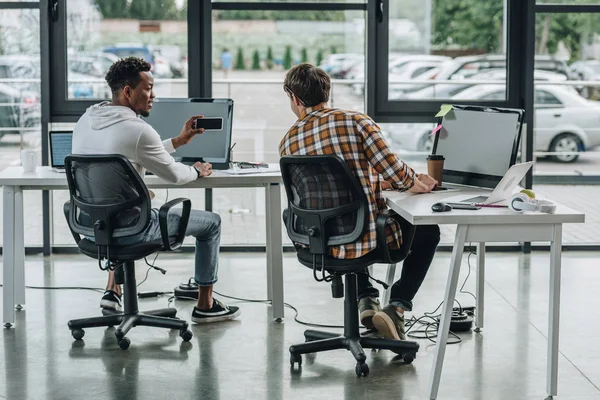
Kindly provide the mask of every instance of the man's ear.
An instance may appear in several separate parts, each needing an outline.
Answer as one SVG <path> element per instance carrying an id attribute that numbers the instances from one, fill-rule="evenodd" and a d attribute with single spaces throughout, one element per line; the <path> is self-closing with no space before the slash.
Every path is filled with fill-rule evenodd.
<path id="1" fill-rule="evenodd" d="M 123 88 L 122 92 L 127 99 L 129 99 L 131 98 L 132 90 L 130 86 L 128 85 L 127 85 Z"/>

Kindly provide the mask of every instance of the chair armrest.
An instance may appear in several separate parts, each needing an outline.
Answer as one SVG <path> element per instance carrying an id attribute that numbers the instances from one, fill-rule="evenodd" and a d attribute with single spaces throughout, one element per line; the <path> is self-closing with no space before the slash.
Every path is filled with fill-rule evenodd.
<path id="1" fill-rule="evenodd" d="M 71 206 L 70 201 L 66 201 L 63 207 L 64 214 L 66 218 L 69 229 L 77 245 L 81 240 L 81 236 L 77 233 L 71 229 L 71 227 L 69 223 L 69 219 Z"/>
<path id="2" fill-rule="evenodd" d="M 413 241 L 415 227 L 392 210 L 386 209 L 377 217 L 376 224 L 376 236 L 379 253 L 384 263 L 393 263 L 402 261 L 408 254 Z M 387 238 L 386 227 L 388 219 L 393 219 L 400 225 L 402 233 L 402 241 L 401 248 L 397 250 L 390 250 L 387 244 Z"/>
<path id="3" fill-rule="evenodd" d="M 159 210 L 159 223 L 164 250 L 171 251 L 178 249 L 182 245 L 187 227 L 191 209 L 191 200 L 184 198 L 176 198 L 164 204 Z M 173 243 L 170 242 L 168 232 L 168 218 L 167 218 L 169 210 L 174 206 L 183 202 L 183 209 L 179 226 L 179 230 Z"/>

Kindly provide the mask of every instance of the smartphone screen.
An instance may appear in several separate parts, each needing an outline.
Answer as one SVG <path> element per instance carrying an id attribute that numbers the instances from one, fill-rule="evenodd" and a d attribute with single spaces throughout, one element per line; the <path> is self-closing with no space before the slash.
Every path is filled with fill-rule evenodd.
<path id="1" fill-rule="evenodd" d="M 206 130 L 223 130 L 223 118 L 216 118 L 206 117 L 204 118 L 199 118 L 194 121 L 193 129 L 203 128 Z"/>
<path id="2" fill-rule="evenodd" d="M 482 207 L 471 204 L 465 203 L 446 203 L 448 204 L 454 209 L 473 210 L 478 210 Z"/>

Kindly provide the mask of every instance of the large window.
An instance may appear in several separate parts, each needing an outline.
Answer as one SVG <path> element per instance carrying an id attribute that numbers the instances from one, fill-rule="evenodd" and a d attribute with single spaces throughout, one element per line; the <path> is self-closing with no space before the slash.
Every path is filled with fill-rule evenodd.
<path id="1" fill-rule="evenodd" d="M 381 0 L 369 20 L 374 32 L 368 46 L 369 51 L 367 97 L 369 114 L 383 122 L 433 122 L 434 116 L 441 103 L 458 100 L 462 103 L 483 103 L 499 106 L 523 106 L 520 86 L 521 72 L 517 68 L 523 57 L 514 56 L 521 46 L 518 18 L 521 4 L 512 0 L 491 0 L 487 1 L 469 0 Z M 558 73 L 566 73 L 565 65 L 543 57 L 535 60 L 541 68 Z M 500 88 L 502 93 L 491 98 L 482 98 L 482 94 L 490 85 Z"/>
<path id="2" fill-rule="evenodd" d="M 20 164 L 20 154 L 22 150 L 36 150 L 38 164 L 41 160 L 40 144 L 41 130 L 40 57 L 40 30 L 39 9 L 35 8 L 19 9 L 3 9 L 0 1 L 0 169 Z M 25 227 L 34 227 L 41 218 L 41 197 L 39 193 L 29 193 L 25 192 Z M 26 245 L 38 245 L 43 241 L 40 229 L 31 229 L 25 239 Z"/>
<path id="3" fill-rule="evenodd" d="M 127 2 L 79 0 L 67 0 L 59 5 L 57 23 L 53 24 L 54 40 L 53 45 L 62 45 L 53 51 L 53 78 L 52 94 L 54 115 L 81 115 L 87 106 L 101 100 L 109 99 L 111 94 L 104 77 L 111 64 L 120 58 L 131 56 L 143 58 L 150 63 L 155 80 L 155 92 L 158 97 L 188 97 L 188 53 L 187 10 L 184 2 L 176 1 L 159 2 L 142 0 L 135 0 Z"/>

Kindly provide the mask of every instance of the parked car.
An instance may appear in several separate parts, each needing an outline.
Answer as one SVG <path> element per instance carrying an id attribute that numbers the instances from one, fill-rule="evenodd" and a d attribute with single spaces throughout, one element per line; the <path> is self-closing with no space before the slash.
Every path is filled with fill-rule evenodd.
<path id="1" fill-rule="evenodd" d="M 485 55 L 458 57 L 441 65 L 439 74 L 434 78 L 437 80 L 455 80 L 466 79 L 483 70 L 496 69 L 506 69 L 506 55 L 487 54 Z M 557 73 L 563 75 L 570 80 L 575 80 L 578 78 L 572 72 L 564 60 L 559 59 L 552 56 L 542 55 L 535 55 L 535 69 Z"/>
<path id="2" fill-rule="evenodd" d="M 111 53 L 103 52 L 85 52 L 67 56 L 68 60 L 69 68 L 71 71 L 92 76 L 103 78 L 112 64 L 119 59 L 117 56 Z"/>
<path id="3" fill-rule="evenodd" d="M 389 76 L 389 81 L 398 80 L 405 81 L 415 79 L 431 70 L 446 61 L 451 60 L 450 57 L 434 55 L 412 54 L 408 55 L 398 55 L 391 57 L 388 64 Z M 360 65 L 356 65 L 355 69 L 351 70 L 350 75 L 350 79 L 364 81 L 365 75 L 364 62 Z M 352 84 L 353 92 L 360 97 L 364 92 L 364 82 Z M 391 86 L 390 90 L 402 90 L 402 86 Z M 406 86 L 406 88 L 417 87 L 413 86 Z"/>
<path id="4" fill-rule="evenodd" d="M 22 92 L 6 84 L 0 83 L 0 138 L 7 134 L 19 134 L 22 128 L 26 128 L 40 126 L 41 122 L 41 108 L 39 99 L 35 93 L 25 91 Z"/>
<path id="5" fill-rule="evenodd" d="M 469 81 L 506 81 L 506 69 L 495 68 L 494 69 L 484 70 L 470 76 L 470 78 L 458 81 L 451 81 L 447 83 L 437 83 L 420 90 L 408 93 L 402 95 L 403 98 L 418 99 L 449 99 L 457 95 L 462 91 L 474 85 Z M 536 82 L 545 81 L 550 81 L 559 82 L 567 79 L 564 75 L 556 73 L 540 70 L 534 70 L 534 79 Z"/>
<path id="6" fill-rule="evenodd" d="M 342 79 L 346 78 L 348 73 L 354 65 L 360 64 L 364 64 L 364 55 L 357 53 L 337 53 L 328 55 L 318 67 L 322 69 L 332 78 L 337 79 Z"/>
<path id="7" fill-rule="evenodd" d="M 600 61 L 596 60 L 588 60 L 584 61 L 577 61 L 570 65 L 572 73 L 576 75 L 578 79 L 585 81 L 600 81 Z M 586 86 L 584 90 L 580 93 L 587 98 L 594 96 L 598 96 L 598 93 L 600 93 L 600 86 Z"/>
<path id="8" fill-rule="evenodd" d="M 127 46 L 122 46 L 105 47 L 102 51 L 114 54 L 119 58 L 123 58 L 132 56 L 144 59 L 152 65 L 151 70 L 154 76 L 158 78 L 172 78 L 173 76 L 170 65 L 166 59 L 145 46 Z"/>
<path id="9" fill-rule="evenodd" d="M 554 161 L 561 162 L 575 162 L 580 155 L 574 153 L 582 152 L 600 145 L 600 103 L 588 100 L 580 96 L 576 90 L 568 86 L 546 85 L 537 85 L 535 92 L 535 151 L 568 154 L 554 154 L 549 157 Z M 407 150 L 430 152 L 432 145 L 432 137 L 430 133 L 434 124 L 390 124 L 387 128 L 387 135 L 393 143 Z M 453 102 L 458 103 L 465 100 L 475 100 L 490 101 L 503 100 L 505 96 L 505 86 L 496 84 L 474 85 L 462 91 L 452 98 Z"/>

